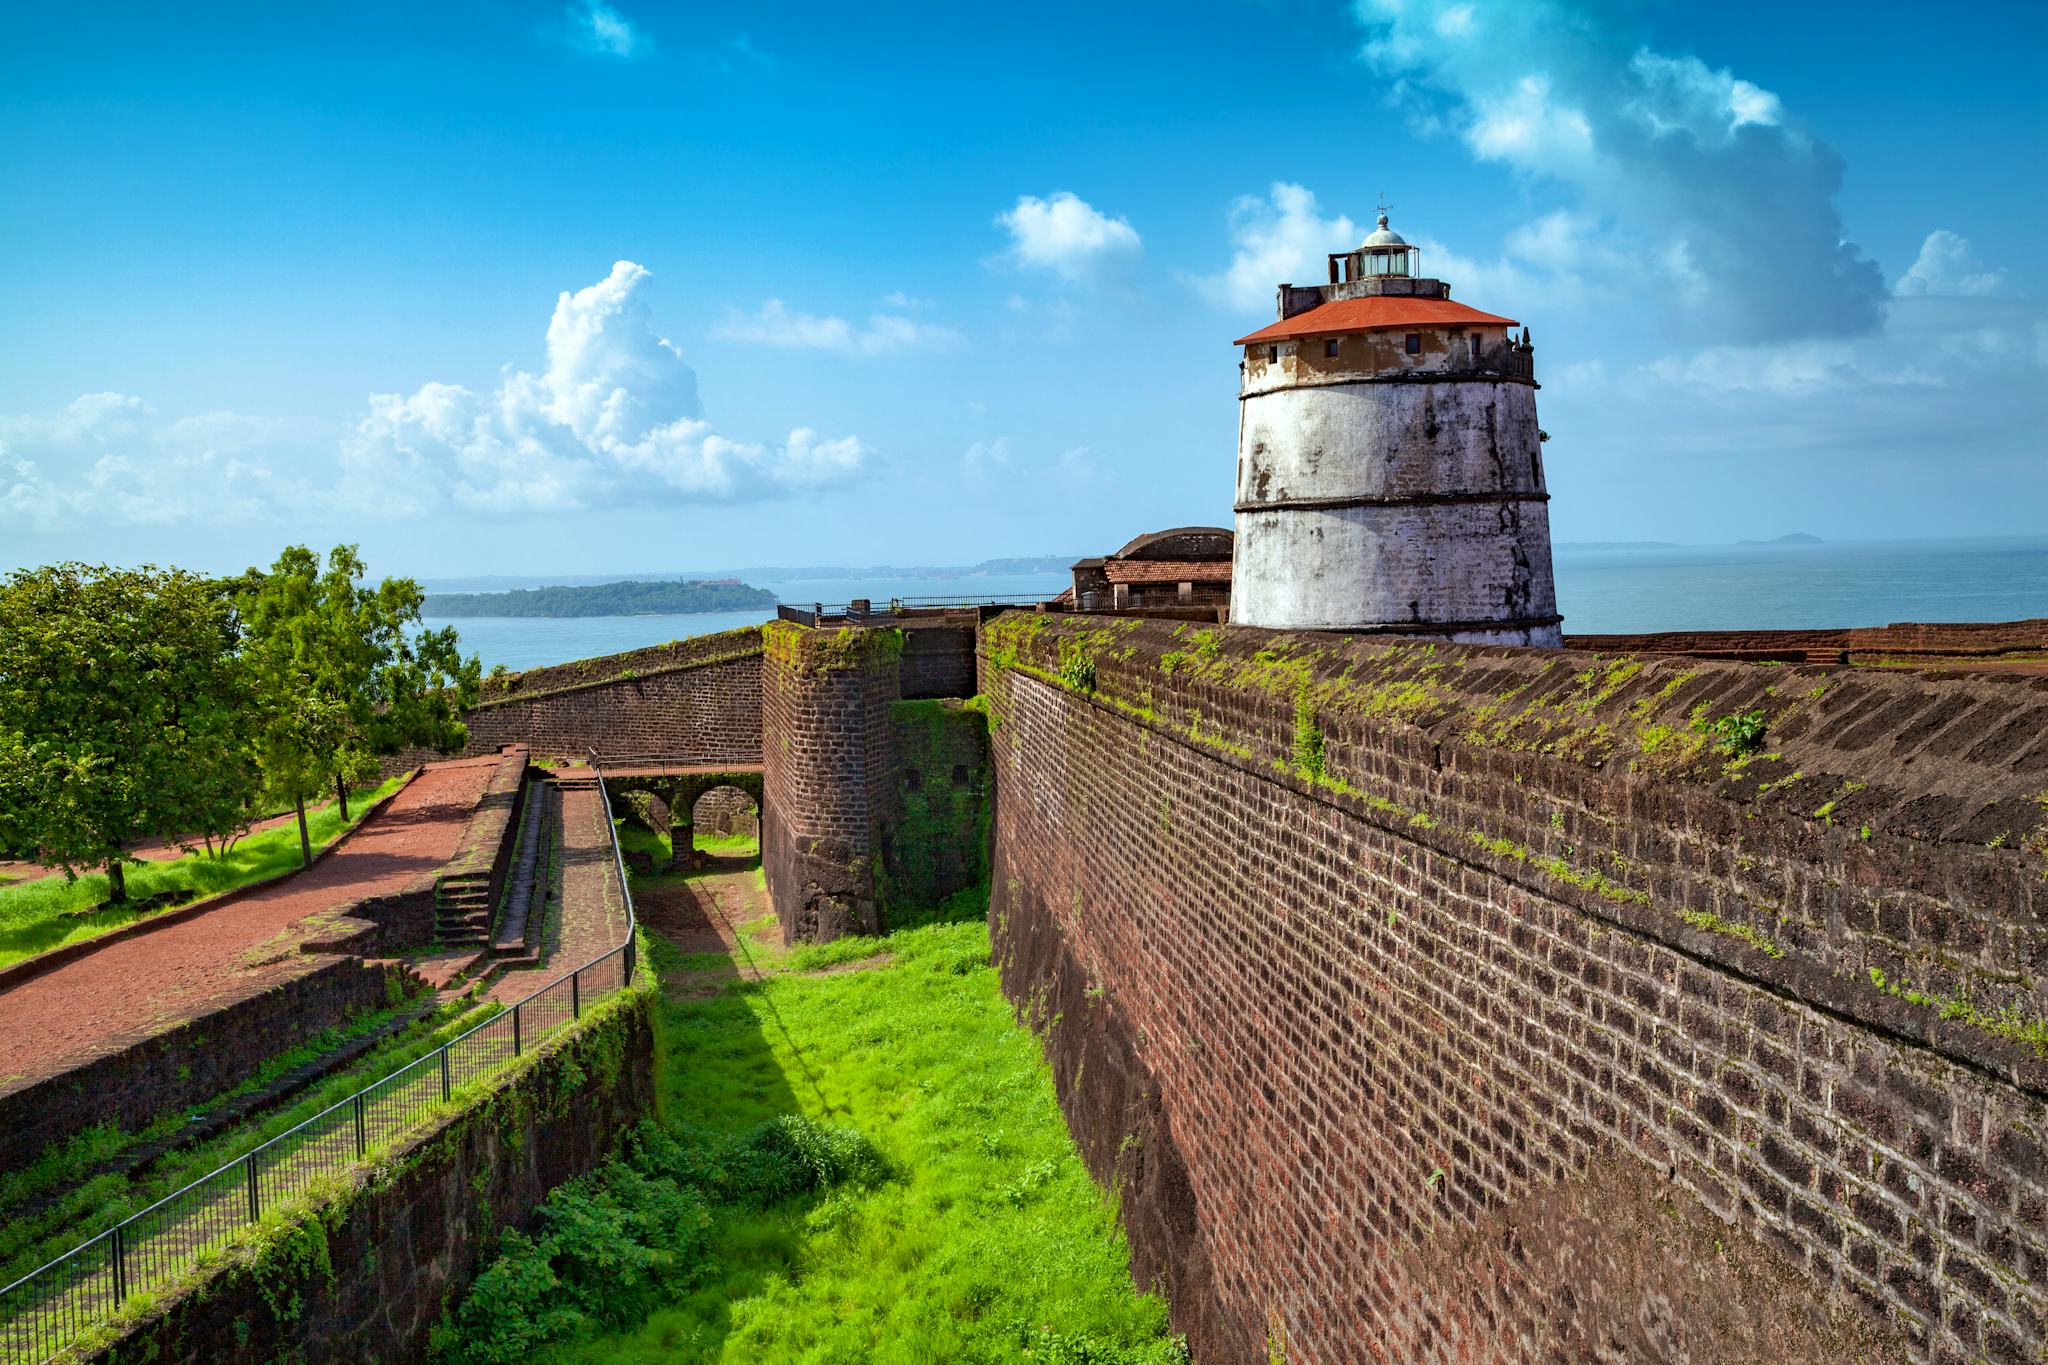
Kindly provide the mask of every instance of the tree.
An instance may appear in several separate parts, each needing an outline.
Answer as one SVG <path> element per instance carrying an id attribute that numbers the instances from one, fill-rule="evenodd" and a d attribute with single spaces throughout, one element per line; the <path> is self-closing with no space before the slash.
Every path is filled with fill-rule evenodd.
<path id="1" fill-rule="evenodd" d="M 481 674 L 478 659 L 461 657 L 455 630 L 421 631 L 422 589 L 411 579 L 386 579 L 373 588 L 364 581 L 365 567 L 354 546 L 343 545 L 330 552 L 325 563 L 306 547 L 288 547 L 269 571 L 251 570 L 241 583 L 240 602 L 247 639 L 245 651 L 261 699 L 256 751 L 268 789 L 297 811 L 303 860 L 312 860 L 304 802 L 331 785 L 347 818 L 347 783 L 375 772 L 375 759 L 417 744 L 449 752 L 467 740 L 461 716 L 476 699 Z"/>
<path id="2" fill-rule="evenodd" d="M 69 563 L 13 573 L 0 586 L 0 847 L 28 852 L 76 877 L 80 868 L 104 867 L 112 901 L 126 900 L 124 845 L 140 838 L 227 830 L 245 821 L 257 777 L 246 746 L 250 683 L 236 653 L 236 622 L 227 585 L 179 570 L 123 569 Z"/>

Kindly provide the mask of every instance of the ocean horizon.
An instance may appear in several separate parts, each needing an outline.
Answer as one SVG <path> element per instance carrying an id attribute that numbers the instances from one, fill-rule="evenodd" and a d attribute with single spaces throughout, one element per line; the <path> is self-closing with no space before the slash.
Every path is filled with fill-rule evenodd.
<path id="1" fill-rule="evenodd" d="M 1675 630 L 1781 629 L 1877 626 L 1903 621 L 1998 621 L 2048 616 L 2048 536 L 1930 540 L 1721 545 L 1559 544 L 1553 551 L 1559 605 L 1567 634 L 1635 633 Z M 478 653 L 484 665 L 523 669 L 612 653 L 772 620 L 772 608 L 743 611 L 549 619 L 429 617 L 428 626 L 455 625 L 466 650 Z M 745 580 L 793 605 L 901 598 L 1051 597 L 1068 585 L 1066 573 L 962 573 L 940 577 L 921 570 L 899 575 Z"/>

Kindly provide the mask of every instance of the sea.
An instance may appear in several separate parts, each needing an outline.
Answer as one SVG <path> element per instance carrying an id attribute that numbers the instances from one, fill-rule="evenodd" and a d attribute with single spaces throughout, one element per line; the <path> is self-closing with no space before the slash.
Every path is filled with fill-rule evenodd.
<path id="1" fill-rule="evenodd" d="M 1558 598 L 1566 633 L 1634 633 L 1667 630 L 1857 627 L 1904 621 L 1992 621 L 2048 617 L 2048 535 L 2031 537 L 1714 546 L 1562 544 L 1553 549 Z M 428 626 L 455 625 L 466 652 L 476 652 L 487 669 L 499 664 L 515 670 L 592 657 L 771 620 L 773 610 L 559 619 L 499 618 L 429 618 Z M 1070 583 L 1065 573 L 964 574 L 955 576 L 747 579 L 792 605 L 839 604 L 865 597 L 879 606 L 893 599 L 1047 598 Z"/>

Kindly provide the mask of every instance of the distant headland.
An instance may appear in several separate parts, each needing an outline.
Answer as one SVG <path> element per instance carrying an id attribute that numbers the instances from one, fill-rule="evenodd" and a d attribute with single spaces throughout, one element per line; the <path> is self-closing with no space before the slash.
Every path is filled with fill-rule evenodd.
<path id="1" fill-rule="evenodd" d="M 423 613 L 434 618 L 493 617 L 557 618 L 647 615 L 750 610 L 775 606 L 776 594 L 732 579 L 672 581 L 623 581 L 587 586 L 555 586 L 496 592 L 427 594 Z"/>

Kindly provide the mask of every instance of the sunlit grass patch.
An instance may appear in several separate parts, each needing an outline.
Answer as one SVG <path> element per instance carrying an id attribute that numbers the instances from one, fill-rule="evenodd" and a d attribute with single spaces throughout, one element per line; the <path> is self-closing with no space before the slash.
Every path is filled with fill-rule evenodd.
<path id="1" fill-rule="evenodd" d="M 882 1159 L 885 1178 L 822 1188 L 765 1205 L 714 1203 L 698 1263 L 638 1325 L 561 1341 L 528 1357 L 557 1365 L 609 1362 L 907 1362 L 1085 1361 L 1103 1365 L 1161 1365 L 1186 1359 L 1167 1331 L 1165 1304 L 1134 1291 L 1113 1203 L 1089 1178 L 1071 1145 L 1036 1038 L 1017 1026 L 990 964 L 986 924 L 972 918 L 778 954 L 759 941 L 772 915 L 741 927 L 768 973 L 758 981 L 736 979 L 714 996 L 663 1001 L 659 1082 L 665 1122 L 701 1143 L 729 1142 L 789 1113 L 864 1137 Z M 864 970 L 817 973 L 818 964 L 888 954 Z M 703 954 L 666 959 L 680 968 Z"/>

